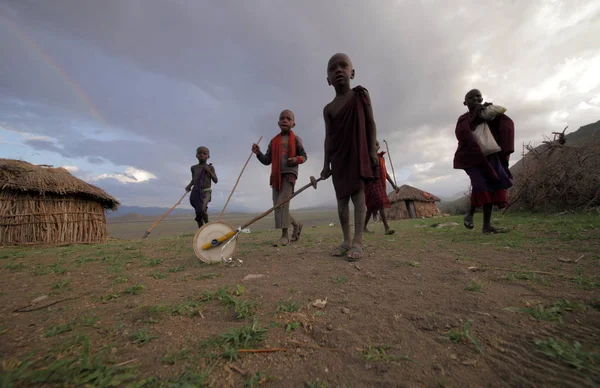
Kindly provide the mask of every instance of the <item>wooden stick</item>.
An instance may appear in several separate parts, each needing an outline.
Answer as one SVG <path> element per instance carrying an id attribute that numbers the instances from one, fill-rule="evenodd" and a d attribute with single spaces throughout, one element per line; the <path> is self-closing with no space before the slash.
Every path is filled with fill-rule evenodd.
<path id="1" fill-rule="evenodd" d="M 132 360 L 125 361 L 118 364 L 114 365 L 114 367 L 120 367 L 134 362 L 138 360 L 136 359 L 130 359 Z"/>
<path id="2" fill-rule="evenodd" d="M 45 308 L 65 301 L 77 299 L 81 297 L 82 296 L 78 296 L 76 297 L 66 298 L 40 306 L 31 309 L 25 310 L 27 308 L 33 306 L 33 304 L 30 304 L 26 306 L 15 309 L 13 312 L 30 312 L 40 310 Z"/>
<path id="3" fill-rule="evenodd" d="M 238 352 L 241 353 L 263 353 L 274 352 L 283 351 L 287 351 L 290 349 L 284 348 L 264 348 L 260 349 L 239 349 Z"/>
<path id="4" fill-rule="evenodd" d="M 394 168 L 392 163 L 391 156 L 389 150 L 387 141 L 384 138 L 383 142 L 385 143 L 388 156 L 389 162 L 390 160 L 390 165 L 392 169 L 394 179 L 394 183 L 397 187 L 397 185 Z"/>
<path id="5" fill-rule="evenodd" d="M 516 269 L 500 268 L 496 267 L 488 268 L 479 268 L 475 267 L 475 268 L 471 267 L 470 270 L 474 271 L 479 270 L 494 270 L 499 271 L 516 272 L 531 273 L 538 274 L 564 277 L 569 279 L 573 279 L 573 277 L 565 274 L 555 273 L 543 271 L 538 271 L 523 269 Z"/>
<path id="6" fill-rule="evenodd" d="M 142 239 L 146 239 L 152 230 L 177 206 L 180 204 L 183 199 L 188 193 L 190 191 L 186 191 L 179 200 L 176 204 L 175 204 L 161 217 L 147 230 L 142 238 Z"/>
<path id="7" fill-rule="evenodd" d="M 233 194 L 245 169 L 251 158 L 253 154 L 253 152 L 251 152 L 246 161 L 240 173 L 237 178 L 236 182 L 231 192 L 230 193 L 228 198 L 220 214 L 218 219 L 219 221 L 221 220 L 224 213 Z M 262 136 L 261 136 L 256 144 L 258 145 L 262 139 Z"/>
<path id="8" fill-rule="evenodd" d="M 289 198 L 278 203 L 276 205 L 257 216 L 240 227 L 240 229 L 244 229 L 271 213 L 275 209 L 280 207 L 289 202 L 296 196 L 305 190 L 310 187 L 314 187 L 316 190 L 316 184 L 323 179 L 319 178 L 315 180 L 313 186 L 313 177 L 311 177 L 311 183 L 309 183 L 293 193 Z"/>

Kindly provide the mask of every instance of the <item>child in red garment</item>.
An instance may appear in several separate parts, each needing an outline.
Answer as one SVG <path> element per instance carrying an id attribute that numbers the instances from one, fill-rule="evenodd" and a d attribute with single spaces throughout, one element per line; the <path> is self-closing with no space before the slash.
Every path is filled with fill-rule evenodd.
<path id="1" fill-rule="evenodd" d="M 257 144 L 253 144 L 252 151 L 263 165 L 271 165 L 270 183 L 272 188 L 273 202 L 274 206 L 281 202 L 290 198 L 294 192 L 294 187 L 298 174 L 298 165 L 304 163 L 307 159 L 307 155 L 303 147 L 301 138 L 292 131 L 295 126 L 295 116 L 291 110 L 285 110 L 280 113 L 278 124 L 281 132 L 270 141 L 266 154 L 263 154 Z M 288 233 L 289 225 L 293 225 L 294 229 L 292 233 L 291 241 L 298 241 L 302 230 L 303 224 L 295 220 L 289 212 L 289 202 L 274 210 L 275 227 L 282 230 L 280 241 L 272 245 L 276 246 L 289 244 L 290 240 Z"/>
<path id="2" fill-rule="evenodd" d="M 384 226 L 386 235 L 390 235 L 395 233 L 394 229 L 390 229 L 385 215 L 384 208 L 390 208 L 391 204 L 387 195 L 386 185 L 388 180 L 394 190 L 399 190 L 387 172 L 384 157 L 385 151 L 378 152 L 379 164 L 376 169 L 376 174 L 379 178 L 378 180 L 365 184 L 365 199 L 367 211 L 364 227 L 364 232 L 368 233 L 372 233 L 367 227 L 367 226 L 372 214 L 375 219 L 375 214 L 379 213 Z M 376 145 L 377 152 L 380 148 L 379 143 L 377 140 Z"/>
<path id="3" fill-rule="evenodd" d="M 324 107 L 323 113 L 325 125 L 324 164 L 320 177 L 327 180 L 331 175 L 338 205 L 338 214 L 343 233 L 344 242 L 333 250 L 332 256 L 345 256 L 348 261 L 360 260 L 364 255 L 362 240 L 366 210 L 364 191 L 365 184 L 376 179 L 374 171 L 379 162 L 375 145 L 376 141 L 376 128 L 370 96 L 366 88 L 359 85 L 353 88 L 349 85 L 355 74 L 350 58 L 346 54 L 338 53 L 330 58 L 327 67 L 327 81 L 335 90 L 335 98 Z M 355 230 L 353 239 L 350 233 L 349 200 L 353 201 Z"/>

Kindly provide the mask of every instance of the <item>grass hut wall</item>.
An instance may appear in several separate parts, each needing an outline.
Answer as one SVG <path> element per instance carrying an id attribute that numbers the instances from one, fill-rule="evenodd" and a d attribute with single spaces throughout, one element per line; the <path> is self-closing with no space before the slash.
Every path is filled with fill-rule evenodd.
<path id="1" fill-rule="evenodd" d="M 440 212 L 436 204 L 441 199 L 434 195 L 411 186 L 407 185 L 402 185 L 397 190 L 388 194 L 391 204 L 391 208 L 385 209 L 386 217 L 391 220 L 426 217 L 432 217 L 439 214 Z"/>
<path id="2" fill-rule="evenodd" d="M 107 241 L 105 209 L 115 210 L 120 203 L 104 191 L 73 176 L 65 169 L 34 165 L 23 161 L 7 159 L 0 159 L 0 245 L 54 245 L 76 243 L 98 243 Z"/>

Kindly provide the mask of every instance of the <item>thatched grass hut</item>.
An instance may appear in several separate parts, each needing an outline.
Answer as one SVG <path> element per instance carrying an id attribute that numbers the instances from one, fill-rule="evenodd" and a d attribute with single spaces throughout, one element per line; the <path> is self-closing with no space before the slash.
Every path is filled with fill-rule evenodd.
<path id="1" fill-rule="evenodd" d="M 104 191 L 73 176 L 65 169 L 40 166 L 17 160 L 0 159 L 0 245 L 33 245 L 37 244 L 52 245 L 79 243 L 98 243 L 107 241 L 105 209 L 115 210 L 120 203 Z"/>
<path id="2" fill-rule="evenodd" d="M 391 220 L 426 217 L 432 217 L 441 213 L 435 203 L 441 201 L 437 196 L 408 185 L 403 185 L 398 188 L 398 191 L 394 191 L 388 194 L 391 204 L 391 208 L 385 209 L 386 217 Z"/>

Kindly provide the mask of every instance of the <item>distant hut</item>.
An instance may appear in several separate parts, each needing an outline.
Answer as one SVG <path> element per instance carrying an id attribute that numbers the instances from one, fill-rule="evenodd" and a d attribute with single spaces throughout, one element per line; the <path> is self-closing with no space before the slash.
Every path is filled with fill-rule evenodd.
<path id="1" fill-rule="evenodd" d="M 0 159 L 0 245 L 33 245 L 37 244 L 52 245 L 75 243 L 98 243 L 107 241 L 105 209 L 115 210 L 120 203 L 104 191 L 73 176 L 66 169 L 35 165 L 20 160 Z"/>
<path id="2" fill-rule="evenodd" d="M 388 194 L 391 204 L 391 208 L 384 209 L 387 218 L 392 220 L 425 217 L 432 217 L 439 214 L 440 212 L 436 204 L 440 199 L 434 195 L 411 186 L 407 185 L 402 185 L 395 191 Z"/>

